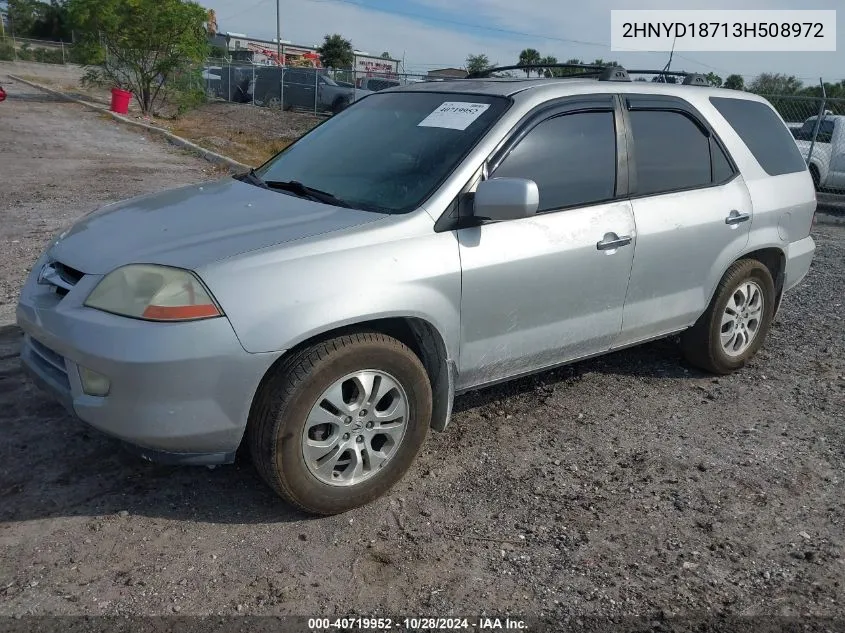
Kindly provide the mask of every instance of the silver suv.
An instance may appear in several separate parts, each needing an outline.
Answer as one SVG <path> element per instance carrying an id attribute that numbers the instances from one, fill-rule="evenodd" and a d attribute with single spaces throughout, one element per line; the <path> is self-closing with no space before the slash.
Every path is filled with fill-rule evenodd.
<path id="1" fill-rule="evenodd" d="M 808 273 L 815 247 L 810 235 L 816 203 L 813 181 L 786 125 L 767 101 L 751 94 L 696 86 L 565 78 L 444 81 L 417 84 L 371 94 L 317 128 L 250 174 L 128 200 L 91 213 L 49 244 L 22 290 L 16 317 L 25 334 L 21 357 L 30 374 L 83 421 L 133 446 L 144 458 L 196 464 L 228 464 L 242 445 L 249 448 L 260 475 L 281 497 L 312 513 L 331 514 L 357 507 L 383 494 L 409 469 L 430 428 L 446 430 L 455 394 L 680 332 L 689 363 L 720 375 L 739 369 L 760 349 L 784 294 Z"/>

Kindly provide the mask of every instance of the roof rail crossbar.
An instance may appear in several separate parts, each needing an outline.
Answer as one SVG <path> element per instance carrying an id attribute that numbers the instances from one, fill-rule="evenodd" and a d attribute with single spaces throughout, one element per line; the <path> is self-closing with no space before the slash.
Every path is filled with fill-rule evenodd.
<path id="1" fill-rule="evenodd" d="M 556 68 L 578 70 L 583 72 L 564 75 L 559 78 L 574 77 L 594 77 L 598 76 L 605 70 L 606 66 L 579 64 L 569 64 L 559 63 L 557 64 L 544 64 L 522 65 L 503 66 L 491 68 L 469 74 L 467 78 L 473 79 L 490 77 L 492 73 L 515 70 L 524 71 L 539 71 Z"/>
<path id="2" fill-rule="evenodd" d="M 634 75 L 649 74 L 659 76 L 681 77 L 683 85 L 690 85 L 708 87 L 710 86 L 706 76 L 698 73 L 691 73 L 683 71 L 644 70 L 628 70 L 628 75 Z"/>

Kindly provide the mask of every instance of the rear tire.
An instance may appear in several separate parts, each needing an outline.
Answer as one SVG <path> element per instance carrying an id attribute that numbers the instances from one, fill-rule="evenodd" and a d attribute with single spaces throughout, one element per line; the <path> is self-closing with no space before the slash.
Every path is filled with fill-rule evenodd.
<path id="1" fill-rule="evenodd" d="M 683 354 L 692 365 L 714 374 L 725 375 L 740 369 L 757 353 L 764 343 L 773 318 L 776 298 L 773 279 L 768 268 L 757 260 L 745 259 L 734 263 L 725 274 L 719 284 L 707 310 L 698 320 L 695 325 L 683 334 L 681 339 Z"/>
<path id="2" fill-rule="evenodd" d="M 332 113 L 337 114 L 341 112 L 347 108 L 351 103 L 350 98 L 346 97 L 340 97 L 336 99 L 332 106 Z"/>
<path id="3" fill-rule="evenodd" d="M 820 192 L 820 174 L 818 169 L 815 165 L 811 165 L 809 168 L 815 190 Z"/>
<path id="4" fill-rule="evenodd" d="M 262 479 L 281 497 L 306 512 L 322 515 L 338 514 L 366 504 L 381 496 L 403 477 L 413 462 L 425 439 L 431 419 L 432 395 L 428 376 L 418 357 L 400 341 L 379 333 L 367 332 L 338 337 L 306 348 L 274 368 L 265 378 L 254 400 L 247 431 L 247 442 L 255 465 Z"/>

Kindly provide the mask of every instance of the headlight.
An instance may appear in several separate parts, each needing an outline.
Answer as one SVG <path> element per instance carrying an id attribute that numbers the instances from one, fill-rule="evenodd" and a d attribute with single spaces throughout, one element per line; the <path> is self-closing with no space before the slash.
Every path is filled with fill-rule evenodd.
<path id="1" fill-rule="evenodd" d="M 84 304 L 89 307 L 124 316 L 155 321 L 186 321 L 218 317 L 223 315 L 200 280 L 191 272 L 176 268 L 154 265 L 139 265 L 124 266 L 106 275 L 89 295 Z"/>

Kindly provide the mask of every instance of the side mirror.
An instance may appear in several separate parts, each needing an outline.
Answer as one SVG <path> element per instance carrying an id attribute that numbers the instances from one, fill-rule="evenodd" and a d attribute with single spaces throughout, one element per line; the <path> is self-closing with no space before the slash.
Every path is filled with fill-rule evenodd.
<path id="1" fill-rule="evenodd" d="M 531 216 L 535 214 L 539 207 L 539 192 L 537 184 L 532 180 L 517 178 L 493 178 L 479 183 L 475 192 L 473 214 L 477 218 L 498 221 L 517 219 Z"/>

